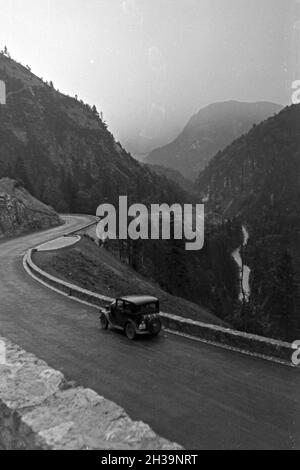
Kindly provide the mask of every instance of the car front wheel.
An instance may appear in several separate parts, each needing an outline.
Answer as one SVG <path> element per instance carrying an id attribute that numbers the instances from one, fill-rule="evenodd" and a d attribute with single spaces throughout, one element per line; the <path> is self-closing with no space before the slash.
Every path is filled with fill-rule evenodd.
<path id="1" fill-rule="evenodd" d="M 128 339 L 130 340 L 134 340 L 136 337 L 136 331 L 132 323 L 127 323 L 125 328 L 125 332 Z"/>
<path id="2" fill-rule="evenodd" d="M 156 320 L 152 320 L 149 325 L 149 331 L 152 337 L 157 337 L 160 333 L 162 329 L 162 324 L 160 319 L 154 319 Z"/>

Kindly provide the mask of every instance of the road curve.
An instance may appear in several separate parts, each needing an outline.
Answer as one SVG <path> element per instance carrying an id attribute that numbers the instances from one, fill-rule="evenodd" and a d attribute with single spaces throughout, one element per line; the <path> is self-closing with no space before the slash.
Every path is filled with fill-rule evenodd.
<path id="1" fill-rule="evenodd" d="M 100 331 L 98 325 L 98 314 L 94 309 L 75 302 L 43 287 L 26 274 L 22 265 L 22 256 L 26 250 L 61 235 L 67 230 L 74 230 L 86 221 L 87 217 L 71 216 L 66 218 L 68 227 L 65 226 L 0 243 L 0 333 L 47 362 L 51 366 L 62 371 L 66 377 L 94 390 L 124 407 L 133 419 L 146 421 L 157 433 L 190 449 L 300 449 L 300 375 L 298 370 L 256 359 L 176 336 L 165 334 L 155 340 L 141 339 L 130 343 L 122 334 Z"/>

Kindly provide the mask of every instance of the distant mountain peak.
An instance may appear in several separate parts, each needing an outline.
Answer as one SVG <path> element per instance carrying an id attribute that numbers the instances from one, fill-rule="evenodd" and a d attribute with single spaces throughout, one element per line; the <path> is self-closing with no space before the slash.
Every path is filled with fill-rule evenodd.
<path id="1" fill-rule="evenodd" d="M 281 110 L 282 106 L 277 104 L 266 102 L 258 102 L 250 103 L 231 100 L 218 103 L 213 103 L 203 108 L 191 118 L 183 130 L 175 140 L 167 145 L 151 152 L 147 159 L 147 163 L 167 167 L 178 171 L 187 178 L 194 180 L 202 169 L 203 170 L 213 156 L 243 134 L 248 132 L 254 124 L 257 124 Z"/>

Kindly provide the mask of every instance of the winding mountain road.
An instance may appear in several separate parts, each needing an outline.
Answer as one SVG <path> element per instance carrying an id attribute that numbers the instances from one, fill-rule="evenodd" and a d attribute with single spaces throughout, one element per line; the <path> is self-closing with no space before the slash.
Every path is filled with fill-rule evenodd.
<path id="1" fill-rule="evenodd" d="M 22 267 L 22 257 L 26 250 L 61 235 L 67 230 L 79 228 L 87 221 L 87 217 L 72 216 L 66 217 L 67 227 L 65 226 L 0 243 L 0 333 L 47 362 L 51 366 L 62 371 L 66 377 L 94 390 L 124 407 L 133 419 L 146 421 L 157 433 L 190 449 L 300 449 L 300 375 L 298 370 L 245 356 L 194 341 L 168 334 L 164 334 L 155 340 L 141 339 L 131 343 L 120 333 L 99 331 L 98 314 L 95 309 L 75 302 L 42 286 L 29 277 Z"/>

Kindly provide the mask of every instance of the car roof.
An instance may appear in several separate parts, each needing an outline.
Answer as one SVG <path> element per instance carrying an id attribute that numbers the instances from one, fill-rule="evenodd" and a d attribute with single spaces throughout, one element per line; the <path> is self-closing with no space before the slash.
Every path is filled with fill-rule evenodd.
<path id="1" fill-rule="evenodd" d="M 156 297 L 148 296 L 126 296 L 124 297 L 120 297 L 116 300 L 122 300 L 139 306 L 142 305 L 154 302 L 158 302 L 158 300 Z"/>

